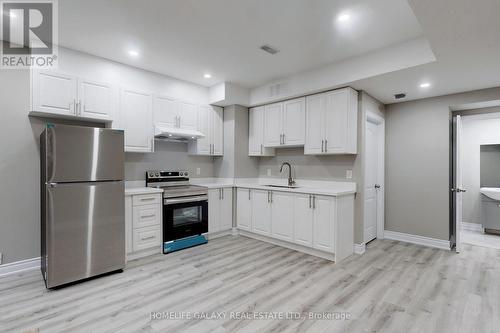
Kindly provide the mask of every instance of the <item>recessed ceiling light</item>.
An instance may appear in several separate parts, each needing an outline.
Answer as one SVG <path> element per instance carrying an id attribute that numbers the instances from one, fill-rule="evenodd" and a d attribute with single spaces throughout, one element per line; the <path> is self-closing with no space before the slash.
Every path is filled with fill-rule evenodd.
<path id="1" fill-rule="evenodd" d="M 430 87 L 431 84 L 427 82 L 422 83 L 420 84 L 420 88 L 426 88 Z"/>
<path id="2" fill-rule="evenodd" d="M 137 57 L 139 54 L 139 52 L 135 50 L 129 50 L 128 52 L 130 56 L 135 57 Z"/>
<path id="3" fill-rule="evenodd" d="M 346 13 L 341 13 L 337 18 L 338 21 L 341 22 L 346 22 L 350 20 L 350 15 Z"/>
<path id="4" fill-rule="evenodd" d="M 213 76 L 212 75 L 207 73 L 205 75 L 204 73 L 204 78 L 209 79 Z"/>

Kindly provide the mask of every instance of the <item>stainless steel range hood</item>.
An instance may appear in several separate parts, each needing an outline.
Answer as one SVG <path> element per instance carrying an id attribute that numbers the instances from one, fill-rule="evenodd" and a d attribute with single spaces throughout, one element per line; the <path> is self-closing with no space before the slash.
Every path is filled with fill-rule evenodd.
<path id="1" fill-rule="evenodd" d="M 205 137 L 204 134 L 196 130 L 185 129 L 173 127 L 164 126 L 160 125 L 155 125 L 155 139 L 161 140 L 174 141 L 180 141 L 184 142 L 188 141 L 195 140 Z"/>

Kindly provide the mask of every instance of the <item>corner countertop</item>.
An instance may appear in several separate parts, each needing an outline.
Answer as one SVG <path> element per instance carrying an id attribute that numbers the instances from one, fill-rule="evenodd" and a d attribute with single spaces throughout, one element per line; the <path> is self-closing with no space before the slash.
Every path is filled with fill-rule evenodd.
<path id="1" fill-rule="evenodd" d="M 280 192 L 285 192 L 309 194 L 332 196 L 341 196 L 356 194 L 356 182 L 309 180 L 296 179 L 298 188 L 275 187 L 270 185 L 286 185 L 286 180 L 280 179 L 268 178 L 228 179 L 219 179 L 215 178 L 209 179 L 194 179 L 191 179 L 191 183 L 194 185 L 204 186 L 210 189 L 216 188 L 233 187 L 256 189 L 265 190 L 270 190 Z"/>
<path id="2" fill-rule="evenodd" d="M 128 196 L 135 195 L 148 194 L 152 194 L 163 193 L 163 189 L 156 188 L 146 187 L 144 181 L 127 181 L 125 184 L 125 195 Z"/>

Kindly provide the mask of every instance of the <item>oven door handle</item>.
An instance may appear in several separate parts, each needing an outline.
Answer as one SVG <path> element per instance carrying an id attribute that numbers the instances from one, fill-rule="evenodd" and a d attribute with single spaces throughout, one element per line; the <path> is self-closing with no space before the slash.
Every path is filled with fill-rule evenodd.
<path id="1" fill-rule="evenodd" d="M 204 201 L 208 200 L 208 195 L 201 195 L 199 196 L 194 196 L 182 198 L 166 199 L 164 199 L 164 203 L 165 205 L 169 205 L 181 203 L 195 202 Z"/>

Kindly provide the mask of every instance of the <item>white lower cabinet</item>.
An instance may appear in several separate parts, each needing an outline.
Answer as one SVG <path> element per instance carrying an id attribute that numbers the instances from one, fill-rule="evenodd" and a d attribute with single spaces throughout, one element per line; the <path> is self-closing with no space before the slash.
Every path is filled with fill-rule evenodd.
<path id="1" fill-rule="evenodd" d="M 251 231 L 252 227 L 252 200 L 251 202 L 252 196 L 252 189 L 238 188 L 237 191 L 237 218 L 236 216 L 237 222 L 237 227 L 242 230 Z"/>
<path id="2" fill-rule="evenodd" d="M 339 261 L 347 257 L 353 253 L 354 195 L 340 197 L 273 191 L 255 189 L 237 188 L 237 226 L 239 230 L 246 231 L 286 242 L 309 248 L 319 255 Z"/>
<path id="3" fill-rule="evenodd" d="M 313 237 L 313 218 L 312 199 L 312 195 L 306 194 L 296 194 L 294 198 L 293 208 L 294 218 L 293 225 L 294 223 L 294 241 L 298 244 L 309 247 L 312 247 Z"/>
<path id="4" fill-rule="evenodd" d="M 294 194 L 285 192 L 271 192 L 271 233 L 273 237 L 283 240 L 288 241 L 293 241 L 293 234 L 294 212 L 291 208 L 293 206 L 294 198 Z"/>
<path id="5" fill-rule="evenodd" d="M 232 188 L 218 188 L 216 189 L 210 189 L 208 194 L 209 208 L 208 228 L 209 233 L 213 233 L 230 230 L 232 227 L 232 209 L 233 205 L 232 192 Z"/>
<path id="6" fill-rule="evenodd" d="M 270 191 L 262 190 L 252 190 L 252 231 L 259 234 L 266 235 L 271 235 L 271 212 Z"/>
<path id="7" fill-rule="evenodd" d="M 334 252 L 334 233 L 335 213 L 335 201 L 332 197 L 312 195 L 313 219 L 313 247 L 319 250 L 330 252 Z"/>
<path id="8" fill-rule="evenodd" d="M 152 194 L 129 195 L 125 197 L 125 224 L 126 254 L 127 260 L 135 259 L 157 253 L 161 253 L 162 249 L 162 193 Z"/>

